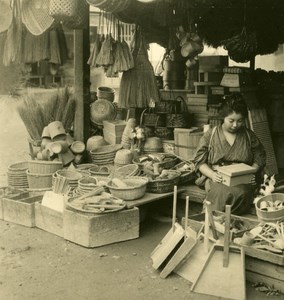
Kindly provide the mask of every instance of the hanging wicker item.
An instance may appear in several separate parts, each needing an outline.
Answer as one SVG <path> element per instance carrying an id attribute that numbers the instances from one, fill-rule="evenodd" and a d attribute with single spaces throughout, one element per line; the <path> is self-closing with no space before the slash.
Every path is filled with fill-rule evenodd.
<path id="1" fill-rule="evenodd" d="M 128 108 L 133 107 L 141 108 L 148 107 L 151 100 L 154 99 L 154 101 L 159 101 L 159 92 L 153 68 L 148 58 L 147 49 L 145 41 L 141 31 L 138 31 L 136 35 L 137 37 L 137 42 L 135 43 L 134 56 L 134 68 L 131 69 L 123 73 L 120 86 L 119 101 L 120 106 Z"/>
<path id="2" fill-rule="evenodd" d="M 88 27 L 89 11 L 89 7 L 86 1 L 74 0 L 49 0 L 49 13 L 52 17 L 58 21 L 62 22 L 67 27 L 71 29 L 82 29 Z"/>
<path id="3" fill-rule="evenodd" d="M 91 5 L 99 8 L 108 12 L 114 13 L 124 11 L 130 4 L 132 0 L 87 0 L 87 2 Z"/>
<path id="4" fill-rule="evenodd" d="M 1 19 L 0 26 L 0 33 L 1 33 L 7 30 L 10 26 L 11 25 L 13 16 L 11 7 L 10 6 L 10 0 L 1 0 L 0 3 L 0 21 Z"/>
<path id="5" fill-rule="evenodd" d="M 240 34 L 226 40 L 222 41 L 223 46 L 224 44 L 224 49 L 228 51 L 228 54 L 231 59 L 235 61 L 240 63 L 244 63 L 249 61 L 253 59 L 257 54 L 258 47 L 257 36 L 255 32 L 250 32 L 248 33 L 245 26 Z"/>
<path id="6" fill-rule="evenodd" d="M 49 0 L 22 0 L 22 20 L 25 25 L 30 32 L 34 35 L 40 35 L 50 28 L 54 22 L 54 18 L 53 17 L 49 15 Z"/>

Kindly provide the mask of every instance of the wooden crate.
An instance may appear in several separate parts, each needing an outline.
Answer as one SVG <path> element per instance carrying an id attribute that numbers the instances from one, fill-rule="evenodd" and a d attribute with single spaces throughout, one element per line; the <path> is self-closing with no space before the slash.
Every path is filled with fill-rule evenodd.
<path id="1" fill-rule="evenodd" d="M 11 197 L 20 196 L 22 194 L 28 194 L 28 192 L 24 192 L 20 190 L 11 188 L 9 187 L 4 187 L 0 188 L 0 219 L 2 219 L 4 218 L 3 211 L 3 206 L 2 199 L 5 197 Z"/>
<path id="2" fill-rule="evenodd" d="M 63 211 L 63 237 L 65 239 L 88 248 L 92 248 L 114 243 L 134 239 L 139 237 L 139 209 L 135 207 L 134 208 L 120 211 L 119 212 L 104 214 L 87 214 L 74 211 L 68 208 Z"/>
<path id="3" fill-rule="evenodd" d="M 35 203 L 42 200 L 42 195 L 35 196 L 33 195 L 18 195 L 16 196 L 2 199 L 3 209 L 4 220 L 29 227 L 35 227 Z"/>
<path id="4" fill-rule="evenodd" d="M 223 72 L 211 72 L 199 71 L 199 75 L 198 78 L 199 82 L 221 82 L 223 76 Z"/>
<path id="5" fill-rule="evenodd" d="M 217 69 L 222 68 L 226 66 L 228 66 L 229 60 L 228 56 L 215 55 L 205 56 L 200 55 L 199 58 L 199 70 L 202 69 L 211 68 L 209 67 Z"/>
<path id="6" fill-rule="evenodd" d="M 202 94 L 209 95 L 211 91 L 210 88 L 213 86 L 218 86 L 220 82 L 216 81 L 210 81 L 206 82 L 194 82 L 195 92 L 195 94 Z"/>
<path id="7" fill-rule="evenodd" d="M 187 160 L 189 160 L 193 158 L 200 139 L 203 135 L 203 131 L 200 131 L 196 132 L 192 129 L 179 128 L 175 128 L 174 130 L 175 150 L 175 154 Z"/>
<path id="8" fill-rule="evenodd" d="M 63 237 L 63 213 L 52 209 L 41 204 L 41 202 L 36 202 L 35 205 L 35 226 L 43 230 L 61 237 Z"/>
<path id="9" fill-rule="evenodd" d="M 214 95 L 225 95 L 229 93 L 229 88 L 220 86 L 212 86 L 211 88 L 210 86 L 211 92 L 211 94 Z"/>
<path id="10" fill-rule="evenodd" d="M 246 279 L 251 282 L 256 283 L 261 282 L 271 287 L 273 286 L 276 289 L 280 290 L 282 294 L 284 293 L 284 265 L 280 266 L 274 263 L 264 261 L 247 255 L 245 260 L 246 274 Z M 283 296 L 282 295 L 281 300 Z"/>

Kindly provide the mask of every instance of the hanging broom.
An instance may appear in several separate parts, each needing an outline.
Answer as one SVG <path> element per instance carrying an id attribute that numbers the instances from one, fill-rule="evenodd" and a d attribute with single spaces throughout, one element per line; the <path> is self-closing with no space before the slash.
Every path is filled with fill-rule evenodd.
<path id="1" fill-rule="evenodd" d="M 140 108 L 147 107 L 151 100 L 158 101 L 160 97 L 159 96 L 159 91 L 157 86 L 157 82 L 155 77 L 153 68 L 149 60 L 143 35 L 140 30 L 138 37 L 138 43 L 135 43 L 136 50 L 133 51 L 137 53 L 137 55 L 134 54 L 134 68 L 127 71 L 123 73 L 120 86 L 119 93 L 119 102 L 120 106 L 125 108 L 134 107 Z"/>

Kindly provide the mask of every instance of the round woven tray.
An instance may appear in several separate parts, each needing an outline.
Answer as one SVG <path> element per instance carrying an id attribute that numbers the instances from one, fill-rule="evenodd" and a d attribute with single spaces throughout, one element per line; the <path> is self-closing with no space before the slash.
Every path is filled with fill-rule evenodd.
<path id="1" fill-rule="evenodd" d="M 173 191 L 175 184 L 176 186 L 179 182 L 180 177 L 181 173 L 173 170 L 169 170 L 168 172 L 170 172 L 175 176 L 170 179 L 164 179 L 154 180 L 150 180 L 147 186 L 147 191 L 153 193 L 165 193 Z"/>

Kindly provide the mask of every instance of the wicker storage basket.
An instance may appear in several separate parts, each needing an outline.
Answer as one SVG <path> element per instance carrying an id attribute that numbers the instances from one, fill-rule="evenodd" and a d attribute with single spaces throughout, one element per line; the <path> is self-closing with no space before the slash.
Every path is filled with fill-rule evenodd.
<path id="1" fill-rule="evenodd" d="M 139 171 L 139 166 L 136 164 L 130 164 L 123 166 L 119 167 L 113 172 L 112 172 L 111 176 L 114 177 L 123 178 L 131 176 L 135 176 L 138 175 Z"/>
<path id="2" fill-rule="evenodd" d="M 134 175 L 134 177 L 123 179 L 123 182 L 127 184 L 127 187 L 123 188 L 114 186 L 112 185 L 112 181 L 107 182 L 107 187 L 108 187 L 111 193 L 111 194 L 120 199 L 125 200 L 135 200 L 141 198 L 145 195 L 148 181 L 149 180 L 145 177 L 135 177 Z"/>
<path id="3" fill-rule="evenodd" d="M 89 10 L 86 1 L 74 0 L 50 0 L 49 5 L 49 13 L 52 17 L 58 21 L 63 21 L 64 25 L 70 28 L 77 29 L 81 29 L 86 27 L 88 23 L 87 20 L 89 16 L 88 15 Z"/>
<path id="4" fill-rule="evenodd" d="M 171 168 L 181 173 L 179 183 L 182 184 L 186 183 L 194 179 L 195 179 L 195 171 L 194 164 L 190 162 L 184 161 Z"/>
<path id="5" fill-rule="evenodd" d="M 176 186 L 179 182 L 180 177 L 181 173 L 177 171 L 171 170 L 169 170 L 173 177 L 169 179 L 164 179 L 150 180 L 148 183 L 147 187 L 147 191 L 151 193 L 165 193 L 173 191 L 175 184 Z"/>
<path id="6" fill-rule="evenodd" d="M 26 161 L 22 161 L 24 162 L 19 162 L 11 164 L 8 167 L 8 171 L 11 173 L 18 173 L 25 172 L 28 168 L 28 162 Z"/>
<path id="7" fill-rule="evenodd" d="M 262 222 L 276 222 L 280 220 L 284 220 L 284 194 L 282 193 L 273 193 L 270 195 L 268 195 L 261 198 L 255 203 L 256 212 L 258 217 L 258 220 Z M 263 204 L 261 204 L 266 202 L 267 203 L 267 207 L 263 209 L 261 208 Z M 269 208 L 273 208 L 276 210 L 269 211 Z"/>
<path id="8" fill-rule="evenodd" d="M 28 162 L 28 168 L 30 172 L 30 173 L 41 174 L 50 174 L 55 172 L 58 170 L 63 168 L 62 162 L 56 161 L 40 161 L 32 160 Z"/>
<path id="9" fill-rule="evenodd" d="M 52 188 L 52 173 L 50 174 L 42 174 L 30 173 L 30 171 L 29 170 L 25 171 L 27 172 L 28 184 L 30 189 L 43 189 Z"/>
<path id="10" fill-rule="evenodd" d="M 159 167 L 163 168 L 164 169 L 170 169 L 172 168 L 178 163 L 179 159 L 175 155 L 164 153 L 154 153 L 156 154 L 151 154 L 151 156 L 156 155 L 162 156 L 165 158 L 164 161 L 163 161 L 159 163 Z M 137 158 L 133 159 L 133 163 L 137 164 L 143 171 L 144 165 L 140 160 L 143 157 L 145 157 L 145 155 L 143 155 Z"/>
<path id="11" fill-rule="evenodd" d="M 173 128 L 161 127 L 156 127 L 155 130 L 155 134 L 156 136 L 161 138 L 163 139 L 167 139 L 171 140 L 174 139 L 174 130 Z"/>
<path id="12" fill-rule="evenodd" d="M 113 102 L 115 97 L 115 90 L 113 88 L 107 87 L 98 87 L 97 90 L 97 98 L 99 99 L 103 99 L 107 100 L 111 102 Z"/>

